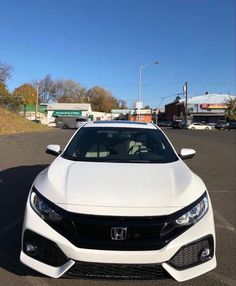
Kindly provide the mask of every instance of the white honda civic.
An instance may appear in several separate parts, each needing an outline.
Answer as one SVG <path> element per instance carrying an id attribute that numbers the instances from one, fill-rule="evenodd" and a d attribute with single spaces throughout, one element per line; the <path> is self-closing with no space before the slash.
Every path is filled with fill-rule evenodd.
<path id="1" fill-rule="evenodd" d="M 49 145 L 46 152 L 57 156 L 53 163 L 38 175 L 32 185 L 27 202 L 22 234 L 22 246 L 20 258 L 23 263 L 36 270 L 51 277 L 91 277 L 127 279 L 146 279 L 173 278 L 178 281 L 183 281 L 205 273 L 216 267 L 215 244 L 215 231 L 212 207 L 207 189 L 202 180 L 187 167 L 183 160 L 193 157 L 196 152 L 192 149 L 181 149 L 180 154 L 176 152 L 164 133 L 155 124 L 147 123 L 112 121 L 97 121 L 85 123 L 74 135 L 62 152 L 59 145 Z"/>

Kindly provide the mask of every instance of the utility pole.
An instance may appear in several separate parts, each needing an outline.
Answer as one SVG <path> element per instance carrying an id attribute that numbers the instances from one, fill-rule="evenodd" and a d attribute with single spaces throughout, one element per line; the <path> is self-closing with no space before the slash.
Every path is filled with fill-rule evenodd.
<path id="1" fill-rule="evenodd" d="M 185 97 L 185 122 L 187 125 L 187 120 L 188 106 L 188 85 L 186 81 L 183 88 L 183 93 Z"/>
<path id="2" fill-rule="evenodd" d="M 139 82 L 138 97 L 138 121 L 140 121 L 140 109 L 142 108 L 141 105 L 140 98 L 141 100 L 142 88 L 142 65 L 139 70 Z"/>
<path id="3" fill-rule="evenodd" d="M 35 113 L 35 121 L 37 121 L 38 109 L 39 95 L 39 82 L 36 82 L 36 98 Z"/>

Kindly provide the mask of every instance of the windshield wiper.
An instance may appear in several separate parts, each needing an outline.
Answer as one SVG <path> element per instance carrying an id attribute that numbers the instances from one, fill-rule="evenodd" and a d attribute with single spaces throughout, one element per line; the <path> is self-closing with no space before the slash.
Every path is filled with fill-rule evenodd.
<path id="1" fill-rule="evenodd" d="M 146 160 L 130 159 L 114 159 L 108 160 L 96 158 L 79 158 L 63 154 L 62 157 L 66 159 L 74 161 L 89 162 L 96 162 L 113 163 L 113 162 L 116 163 L 150 163 L 150 160 Z"/>
<path id="2" fill-rule="evenodd" d="M 78 158 L 71 156 L 62 154 L 64 155 L 61 156 L 65 159 L 71 160 L 74 161 L 78 161 Z"/>

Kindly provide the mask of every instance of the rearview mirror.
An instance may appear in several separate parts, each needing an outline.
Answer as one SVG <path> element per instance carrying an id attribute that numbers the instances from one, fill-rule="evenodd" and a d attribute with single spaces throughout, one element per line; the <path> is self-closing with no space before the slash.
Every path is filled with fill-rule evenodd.
<path id="1" fill-rule="evenodd" d="M 196 153 L 196 151 L 194 149 L 182 148 L 179 155 L 182 160 L 184 160 L 192 158 Z"/>
<path id="2" fill-rule="evenodd" d="M 57 156 L 61 153 L 60 146 L 61 145 L 52 144 L 47 146 L 46 153 L 52 155 Z"/>

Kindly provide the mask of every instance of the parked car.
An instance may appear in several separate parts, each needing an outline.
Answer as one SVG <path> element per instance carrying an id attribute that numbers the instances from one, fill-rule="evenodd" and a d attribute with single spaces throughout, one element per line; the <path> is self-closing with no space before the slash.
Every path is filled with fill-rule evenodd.
<path id="1" fill-rule="evenodd" d="M 193 123 L 188 126 L 188 129 L 197 130 L 210 130 L 213 128 L 209 125 L 208 125 L 201 123 L 197 122 L 199 123 Z"/>
<path id="2" fill-rule="evenodd" d="M 215 128 L 218 129 L 223 130 L 228 129 L 229 123 L 227 122 L 219 122 L 215 124 Z"/>
<path id="3" fill-rule="evenodd" d="M 236 121 L 231 121 L 227 127 L 228 130 L 232 129 L 236 129 Z"/>
<path id="4" fill-rule="evenodd" d="M 172 124 L 172 128 L 175 129 L 183 129 L 187 128 L 187 126 L 185 122 L 181 120 L 175 120 L 177 121 L 173 121 Z"/>
<path id="5" fill-rule="evenodd" d="M 172 121 L 160 121 L 159 123 L 158 121 L 158 126 L 161 127 L 172 127 Z"/>
<path id="6" fill-rule="evenodd" d="M 88 119 L 83 117 L 69 116 L 60 116 L 55 119 L 56 127 L 64 129 L 74 129 L 79 128 L 85 124 L 88 120 Z"/>
<path id="7" fill-rule="evenodd" d="M 59 116 L 55 119 L 56 127 L 64 129 L 71 129 L 69 128 L 73 129 L 76 128 L 76 121 L 77 117 L 75 116 Z"/>
<path id="8" fill-rule="evenodd" d="M 62 152 L 59 145 L 49 145 L 46 152 L 57 156 L 53 163 L 36 177 L 31 187 L 26 206 L 22 235 L 21 261 L 28 266 L 48 276 L 57 278 L 62 276 L 71 277 L 100 277 L 105 278 L 156 279 L 170 276 L 179 281 L 187 280 L 210 271 L 216 267 L 215 243 L 215 230 L 212 206 L 207 188 L 201 179 L 189 169 L 183 160 L 191 158 L 197 153 L 192 149 L 183 148 L 178 154 L 162 130 L 151 123 L 116 121 L 96 121 L 90 122 L 78 129 Z"/>

